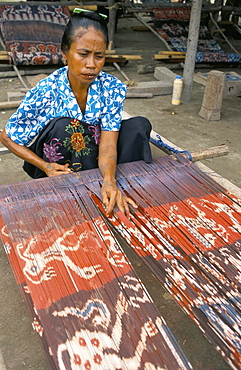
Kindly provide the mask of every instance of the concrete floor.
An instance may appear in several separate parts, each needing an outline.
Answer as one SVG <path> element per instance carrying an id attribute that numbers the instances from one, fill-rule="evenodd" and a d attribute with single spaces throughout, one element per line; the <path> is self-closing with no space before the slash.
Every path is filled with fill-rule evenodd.
<path id="1" fill-rule="evenodd" d="M 191 103 L 178 106 L 171 105 L 171 95 L 157 96 L 150 99 L 126 99 L 125 110 L 131 115 L 144 115 L 151 121 L 154 130 L 173 143 L 182 148 L 190 151 L 204 149 L 222 144 L 228 144 L 230 152 L 227 156 L 205 160 L 203 163 L 241 188 L 241 161 L 240 128 L 241 101 L 240 97 L 225 97 L 223 101 L 221 121 L 208 122 L 198 116 L 202 102 L 204 89 L 202 85 L 194 83 L 193 88 L 193 98 Z M 0 252 L 0 344 L 2 359 L 0 354 L 0 370 L 10 369 L 17 370 L 49 370 L 36 334 L 33 332 L 27 310 L 21 298 L 5 253 L 1 245 Z M 196 370 L 222 370 L 229 369 L 229 367 L 203 336 L 201 332 L 143 266 L 139 267 L 138 257 L 132 255 L 130 250 L 126 248 L 133 264 L 136 268 L 159 310 L 163 316 Z M 153 73 L 147 74 L 137 74 L 137 64 L 153 64 L 152 56 L 165 48 L 160 40 L 149 31 L 138 32 L 132 30 L 131 26 L 140 24 L 134 19 L 120 19 L 115 42 L 115 49 L 118 54 L 138 54 L 143 56 L 143 61 L 130 61 L 123 69 L 129 78 L 137 82 L 154 80 Z M 28 176 L 21 169 L 22 161 L 11 154 L 0 156 L 0 184 L 10 184 L 15 182 L 28 180 Z M 7 91 L 13 91 L 20 90 L 22 86 L 17 78 L 0 79 L 0 101 L 7 101 Z M 1 110 L 0 115 L 0 129 L 3 128 L 13 110 Z M 124 81 L 125 79 L 121 73 L 112 67 L 107 67 L 110 72 Z M 161 152 L 153 146 L 153 156 L 158 157 Z M 241 70 L 233 67 L 231 70 L 241 74 Z M 182 74 L 182 70 L 178 69 L 174 73 Z M 210 69 L 205 69 L 206 74 Z"/>

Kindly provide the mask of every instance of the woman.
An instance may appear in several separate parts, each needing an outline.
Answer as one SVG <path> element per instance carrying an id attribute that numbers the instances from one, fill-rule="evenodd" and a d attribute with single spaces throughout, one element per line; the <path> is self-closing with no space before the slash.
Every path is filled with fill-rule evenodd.
<path id="1" fill-rule="evenodd" d="M 41 81 L 31 90 L 27 93 L 16 112 L 12 115 L 0 137 L 1 142 L 15 154 L 24 160 L 24 169 L 33 178 L 52 176 L 99 167 L 103 178 L 101 193 L 103 203 L 107 210 L 107 214 L 111 213 L 115 205 L 123 212 L 129 212 L 128 202 L 134 206 L 134 202 L 129 198 L 125 197 L 117 187 L 115 178 L 116 164 L 138 160 L 151 161 L 149 138 L 151 127 L 149 121 L 141 116 L 122 121 L 123 104 L 126 93 L 126 85 L 114 77 L 101 71 L 105 61 L 105 54 L 108 41 L 106 24 L 104 18 L 97 13 L 81 11 L 81 13 L 74 13 L 67 25 L 63 36 L 61 48 L 67 66 L 59 69 Z"/>

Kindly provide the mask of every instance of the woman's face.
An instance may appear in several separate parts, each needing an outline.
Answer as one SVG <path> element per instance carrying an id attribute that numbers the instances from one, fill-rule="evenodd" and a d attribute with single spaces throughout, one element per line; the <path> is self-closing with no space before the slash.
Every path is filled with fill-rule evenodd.
<path id="1" fill-rule="evenodd" d="M 106 45 L 104 37 L 102 33 L 98 31 L 93 28 L 85 29 L 81 28 L 77 31 L 79 36 L 76 36 L 70 47 L 69 51 L 65 53 L 68 65 L 68 76 L 71 83 L 75 83 L 79 84 L 88 85 L 94 80 L 101 70 L 105 62 L 105 57 Z"/>

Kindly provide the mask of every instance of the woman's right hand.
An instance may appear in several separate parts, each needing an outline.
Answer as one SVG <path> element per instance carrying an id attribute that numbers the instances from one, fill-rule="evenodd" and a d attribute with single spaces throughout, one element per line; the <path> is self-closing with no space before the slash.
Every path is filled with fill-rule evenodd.
<path id="1" fill-rule="evenodd" d="M 43 167 L 44 172 L 45 172 L 48 177 L 59 176 L 57 175 L 67 174 L 72 172 L 68 164 L 62 165 L 52 162 L 54 163 L 45 162 L 44 166 Z"/>
<path id="2" fill-rule="evenodd" d="M 55 163 L 50 163 L 45 161 L 41 158 L 38 156 L 28 148 L 24 146 L 22 146 L 16 143 L 10 138 L 8 136 L 5 130 L 5 128 L 0 134 L 0 142 L 4 145 L 12 152 L 19 157 L 24 160 L 41 169 L 49 177 L 55 176 L 63 174 L 67 174 L 72 172 L 68 164 L 62 165 Z"/>

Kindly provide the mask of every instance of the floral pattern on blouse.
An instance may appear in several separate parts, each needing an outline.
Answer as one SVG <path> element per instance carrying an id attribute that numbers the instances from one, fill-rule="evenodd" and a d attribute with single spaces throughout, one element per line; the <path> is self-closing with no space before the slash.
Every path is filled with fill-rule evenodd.
<path id="1" fill-rule="evenodd" d="M 58 117 L 71 117 L 87 123 L 92 126 L 100 125 L 101 130 L 110 131 L 119 131 L 122 119 L 123 105 L 127 90 L 127 86 L 115 77 L 102 71 L 99 74 L 89 87 L 85 112 L 83 115 L 71 88 L 67 77 L 68 67 L 64 67 L 55 71 L 47 77 L 39 82 L 34 88 L 27 92 L 18 109 L 10 118 L 6 126 L 7 135 L 15 142 L 21 145 L 29 146 L 35 138 L 48 123 L 52 119 Z"/>

